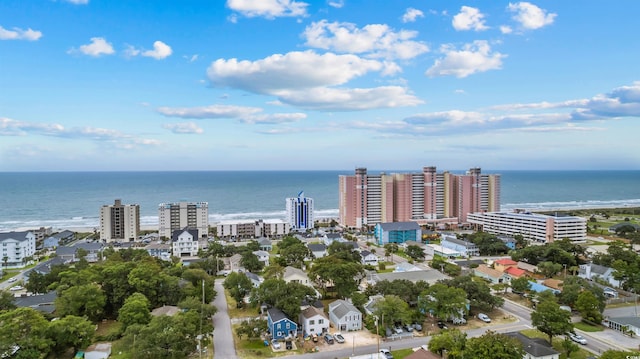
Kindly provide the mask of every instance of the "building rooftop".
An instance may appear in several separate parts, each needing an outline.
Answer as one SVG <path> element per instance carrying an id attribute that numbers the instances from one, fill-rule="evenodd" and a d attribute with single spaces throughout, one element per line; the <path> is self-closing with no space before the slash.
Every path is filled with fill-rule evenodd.
<path id="1" fill-rule="evenodd" d="M 19 241 L 23 241 L 27 239 L 26 237 L 28 233 L 33 233 L 29 231 L 24 231 L 22 232 L 0 232 L 0 241 L 7 239 L 13 239 Z"/>
<path id="2" fill-rule="evenodd" d="M 539 338 L 530 338 L 519 332 L 509 332 L 504 334 L 515 339 L 521 342 L 523 348 L 527 353 L 533 357 L 545 357 L 554 355 L 559 354 L 546 340 Z"/>

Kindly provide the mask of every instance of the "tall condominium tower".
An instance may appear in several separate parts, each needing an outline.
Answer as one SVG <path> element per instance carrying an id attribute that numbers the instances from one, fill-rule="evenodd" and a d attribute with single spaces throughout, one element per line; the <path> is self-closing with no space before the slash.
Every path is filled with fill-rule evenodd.
<path id="1" fill-rule="evenodd" d="M 207 237 L 209 224 L 208 219 L 208 202 L 178 202 L 174 203 L 161 203 L 159 206 L 159 237 L 171 238 L 173 231 L 186 228 L 197 229 L 200 237 Z"/>
<path id="2" fill-rule="evenodd" d="M 138 204 L 122 204 L 120 199 L 116 199 L 113 205 L 103 205 L 100 210 L 100 239 L 109 242 L 134 241 L 137 237 L 140 230 L 140 208 Z"/>
<path id="3" fill-rule="evenodd" d="M 304 231 L 314 228 L 314 218 L 313 199 L 304 196 L 304 192 L 302 190 L 297 197 L 286 198 L 286 210 L 287 220 L 291 226 L 291 229 L 295 231 Z"/>
<path id="4" fill-rule="evenodd" d="M 380 223 L 414 221 L 422 224 L 443 222 L 452 223 L 466 223 L 468 213 L 492 211 L 500 211 L 500 176 L 495 174 L 491 175 L 482 174 L 480 168 L 473 168 L 461 175 L 447 172 L 437 173 L 435 167 L 424 167 L 421 173 L 368 174 L 366 168 L 357 168 L 354 175 L 339 175 L 339 209 L 340 221 L 342 225 L 358 228 L 365 226 L 370 226 Z"/>

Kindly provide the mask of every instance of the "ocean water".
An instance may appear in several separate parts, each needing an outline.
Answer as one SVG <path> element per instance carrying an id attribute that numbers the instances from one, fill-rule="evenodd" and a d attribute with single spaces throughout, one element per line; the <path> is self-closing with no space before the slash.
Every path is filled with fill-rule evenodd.
<path id="1" fill-rule="evenodd" d="M 99 208 L 105 204 L 112 204 L 116 198 L 127 204 L 136 203 L 140 205 L 142 226 L 157 225 L 158 204 L 164 202 L 191 201 L 205 201 L 209 203 L 210 223 L 234 219 L 283 219 L 285 214 L 285 197 L 295 197 L 301 191 L 314 200 L 315 213 L 318 218 L 334 218 L 338 216 L 338 175 L 352 175 L 354 171 L 197 171 L 191 172 L 36 172 L 0 173 L 0 232 L 44 226 L 58 228 L 97 227 L 99 223 Z M 537 209 L 553 209 L 640 206 L 640 171 L 499 171 L 483 170 L 483 173 L 499 173 L 502 177 L 501 207 L 504 211 L 516 208 Z M 416 172 L 416 170 L 392 171 L 385 172 Z"/>

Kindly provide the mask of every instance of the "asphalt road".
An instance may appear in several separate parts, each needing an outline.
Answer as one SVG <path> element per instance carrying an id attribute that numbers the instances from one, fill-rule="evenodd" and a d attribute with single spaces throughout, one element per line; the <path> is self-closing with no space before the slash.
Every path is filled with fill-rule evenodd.
<path id="1" fill-rule="evenodd" d="M 238 358 L 236 353 L 230 318 L 228 314 L 226 297 L 224 296 L 223 279 L 216 279 L 214 287 L 217 293 L 213 303 L 217 310 L 217 311 L 213 318 L 214 332 L 213 331 L 214 353 L 214 358 L 234 359 Z"/>

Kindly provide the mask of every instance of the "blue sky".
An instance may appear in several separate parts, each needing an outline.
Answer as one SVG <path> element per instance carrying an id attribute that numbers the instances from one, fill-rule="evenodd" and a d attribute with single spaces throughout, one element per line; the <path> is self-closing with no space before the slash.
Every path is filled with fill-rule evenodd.
<path id="1" fill-rule="evenodd" d="M 270 0 L 189 0 L 179 1 L 69 0 L 3 0 L 0 4 L 0 171 L 103 170 L 351 170 L 359 166 L 375 169 L 418 169 L 428 164 L 453 171 L 477 166 L 488 169 L 640 169 L 639 121 L 640 111 L 640 24 L 637 20 L 640 1 L 551 1 L 513 2 L 492 0 L 480 1 L 340 0 L 318 1 Z"/>

